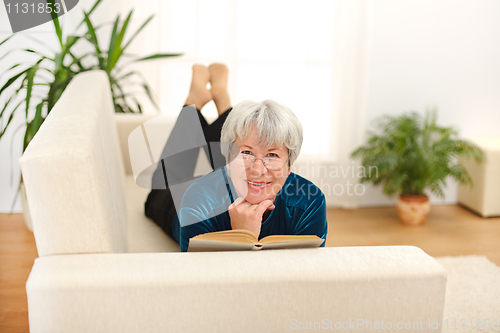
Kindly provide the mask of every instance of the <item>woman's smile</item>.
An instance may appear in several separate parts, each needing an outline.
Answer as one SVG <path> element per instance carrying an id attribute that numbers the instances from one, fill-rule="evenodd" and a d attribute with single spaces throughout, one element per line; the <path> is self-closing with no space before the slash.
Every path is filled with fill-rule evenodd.
<path id="1" fill-rule="evenodd" d="M 255 181 L 245 180 L 248 184 L 250 188 L 255 187 L 259 188 L 260 189 L 265 187 L 266 186 L 271 184 L 271 182 L 263 182 Z"/>

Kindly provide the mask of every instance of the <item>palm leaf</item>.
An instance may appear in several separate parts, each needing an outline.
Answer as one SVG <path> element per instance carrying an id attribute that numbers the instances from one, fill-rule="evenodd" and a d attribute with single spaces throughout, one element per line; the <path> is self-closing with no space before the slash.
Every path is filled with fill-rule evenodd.
<path id="1" fill-rule="evenodd" d="M 74 36 L 72 35 L 67 37 L 66 42 L 64 46 L 62 51 L 63 55 L 69 54 L 71 52 L 71 48 L 79 41 L 81 37 L 79 36 Z"/>
<path id="2" fill-rule="evenodd" d="M 154 16 L 155 15 L 151 15 L 133 34 L 126 44 L 124 46 L 122 50 L 123 53 L 125 50 L 129 45 L 135 38 L 151 20 Z"/>
<path id="3" fill-rule="evenodd" d="M 130 72 L 129 72 L 121 76 L 116 78 L 116 81 L 120 81 L 132 75 L 137 74 L 136 71 L 132 71 Z"/>
<path id="4" fill-rule="evenodd" d="M 184 55 L 181 53 L 176 53 L 172 54 L 156 54 L 133 60 L 131 61 L 134 62 L 138 62 L 148 60 L 158 59 L 162 58 L 179 56 Z"/>
<path id="5" fill-rule="evenodd" d="M 153 104 L 157 109 L 159 108 L 155 100 L 153 99 L 152 94 L 148 85 L 144 83 L 143 82 L 142 86 L 144 89 L 147 95 Z"/>
<path id="6" fill-rule="evenodd" d="M 25 101 L 26 99 L 26 109 L 25 107 L 26 113 L 26 117 L 27 119 L 31 100 L 31 96 L 33 88 L 34 78 L 39 67 L 38 66 L 39 62 L 41 62 L 41 60 L 37 62 L 35 66 L 31 67 L 27 74 L 26 79 L 27 82 L 26 91 L 27 89 Z"/>
<path id="7" fill-rule="evenodd" d="M 17 49 L 12 49 L 5 53 L 0 57 L 0 61 L 7 57 L 9 55 L 14 52 L 22 51 L 30 53 L 33 53 L 38 55 L 42 57 L 48 58 L 48 57 L 40 52 L 29 49 L 15 48 Z"/>
<path id="8" fill-rule="evenodd" d="M 108 51 L 108 56 L 107 71 L 109 74 L 110 70 L 110 60 L 113 56 L 114 53 L 117 52 L 117 34 L 120 16 L 118 15 L 114 23 L 110 40 L 110 43 Z"/>
<path id="9" fill-rule="evenodd" d="M 108 72 L 111 72 L 123 52 L 123 50 L 121 47 L 122 42 L 132 15 L 133 11 L 130 11 L 130 12 L 122 26 L 121 30 L 116 40 L 116 44 L 112 54 L 110 54 L 110 60 L 108 57 Z"/>
<path id="10" fill-rule="evenodd" d="M 28 123 L 24 142 L 23 151 L 24 151 L 39 129 L 44 120 L 42 116 L 42 110 L 44 105 L 44 101 L 43 101 L 37 105 L 36 110 L 35 116 L 32 121 Z"/>
<path id="11" fill-rule="evenodd" d="M 0 96 L 4 90 L 5 92 L 5 88 L 6 89 L 16 81 L 24 74 L 28 72 L 31 69 L 29 68 L 26 69 L 10 78 L 4 85 L 0 90 Z"/>
<path id="12" fill-rule="evenodd" d="M 50 13 L 55 29 L 58 39 L 60 43 L 61 49 L 63 46 L 63 42 L 62 29 L 59 23 L 58 16 L 58 15 L 53 9 Z M 46 0 L 48 4 L 52 5 L 51 6 L 51 8 L 55 8 L 55 0 Z"/>
<path id="13" fill-rule="evenodd" d="M 4 135 L 10 124 L 15 114 L 15 112 L 24 101 L 25 100 L 23 100 L 19 102 L 11 112 L 9 116 L 8 120 L 5 126 L 1 132 L 0 133 L 0 138 Z"/>
<path id="14" fill-rule="evenodd" d="M 17 96 L 17 94 L 15 94 L 10 97 L 9 98 L 5 104 L 3 108 L 0 112 L 0 119 L 1 119 L 8 106 L 10 105 L 11 100 Z"/>
<path id="15" fill-rule="evenodd" d="M 132 97 L 132 98 L 135 103 L 137 107 L 138 112 L 141 113 L 142 113 L 142 109 L 141 105 L 135 97 Z"/>
<path id="16" fill-rule="evenodd" d="M 103 0 L 97 0 L 96 2 L 90 10 L 90 11 L 87 12 L 87 15 L 90 16 L 96 8 L 101 2 Z M 77 31 L 80 27 L 81 27 L 84 22 L 85 24 L 85 20 L 82 20 L 76 28 Z"/>
<path id="17" fill-rule="evenodd" d="M 100 48 L 95 30 L 89 18 L 89 16 L 85 11 L 84 14 L 84 19 L 87 25 L 88 31 L 87 35 L 87 39 L 94 47 L 96 51 L 96 55 L 98 59 L 99 64 L 99 68 L 104 70 L 106 69 L 105 62 L 104 58 L 102 57 L 102 53 Z"/>
<path id="18" fill-rule="evenodd" d="M 15 35 L 13 33 L 11 36 L 7 37 L 7 38 L 0 42 L 0 46 L 6 42 Z"/>

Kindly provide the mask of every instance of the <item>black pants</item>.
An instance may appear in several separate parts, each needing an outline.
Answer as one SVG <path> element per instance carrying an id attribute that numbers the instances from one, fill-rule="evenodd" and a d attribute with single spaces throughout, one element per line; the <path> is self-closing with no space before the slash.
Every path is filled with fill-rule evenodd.
<path id="1" fill-rule="evenodd" d="M 212 124 L 208 124 L 206 120 L 201 113 L 200 110 L 196 110 L 198 119 L 184 115 L 188 111 L 193 111 L 192 107 L 185 106 L 181 112 L 162 153 L 162 157 L 169 156 L 168 158 L 162 158 L 154 174 L 152 181 L 152 189 L 145 203 L 145 215 L 152 220 L 169 236 L 179 243 L 179 237 L 178 233 L 179 229 L 177 214 L 173 196 L 168 184 L 173 185 L 193 180 L 194 172 L 198 155 L 200 150 L 200 146 L 176 153 L 171 156 L 170 152 L 177 150 L 179 142 L 187 142 L 197 135 L 198 124 L 194 123 L 199 119 L 205 143 L 204 149 L 213 169 L 221 167 L 225 165 L 225 159 L 219 149 L 212 149 L 210 143 L 219 143 L 220 139 L 222 126 L 232 108 L 230 108 L 221 115 Z M 191 110 L 186 110 L 186 108 L 191 108 Z"/>

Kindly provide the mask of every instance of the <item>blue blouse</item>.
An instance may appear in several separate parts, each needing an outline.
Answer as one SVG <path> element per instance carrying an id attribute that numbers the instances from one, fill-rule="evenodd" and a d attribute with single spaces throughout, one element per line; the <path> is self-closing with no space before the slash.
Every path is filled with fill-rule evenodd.
<path id="1" fill-rule="evenodd" d="M 186 252 L 189 244 L 189 239 L 200 234 L 219 231 L 232 230 L 228 211 L 228 207 L 236 199 L 234 187 L 224 166 L 212 172 L 194 182 L 187 190 L 183 198 L 179 218 L 174 218 L 174 224 L 181 223 L 173 227 L 174 235 L 179 236 L 181 251 Z M 316 235 L 326 241 L 327 230 L 326 207 L 324 195 L 318 187 L 311 182 L 296 174 L 290 173 L 282 189 L 277 195 L 274 203 L 275 208 L 262 224 L 259 239 L 271 235 Z"/>

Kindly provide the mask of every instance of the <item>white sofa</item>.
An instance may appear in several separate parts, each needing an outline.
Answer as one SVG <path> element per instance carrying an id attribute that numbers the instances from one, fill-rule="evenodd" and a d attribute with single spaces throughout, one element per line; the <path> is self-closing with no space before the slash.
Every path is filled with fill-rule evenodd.
<path id="1" fill-rule="evenodd" d="M 179 247 L 143 215 L 143 207 L 148 191 L 135 185 L 133 176 L 125 172 L 120 145 L 134 128 L 150 118 L 146 116 L 120 116 L 114 115 L 107 76 L 103 71 L 83 73 L 74 78 L 46 120 L 20 160 L 39 256 L 36 260 L 26 285 L 31 332 L 283 332 L 312 328 L 345 331 L 354 330 L 384 332 L 409 323 L 415 324 L 404 332 L 423 332 L 431 322 L 442 319 L 445 299 L 446 271 L 432 258 L 416 247 L 406 246 L 378 247 L 329 247 L 317 249 L 282 250 L 249 252 L 177 253 Z M 165 124 L 167 133 L 172 124 Z"/>
<path id="2" fill-rule="evenodd" d="M 469 173 L 473 182 L 473 186 L 458 184 L 458 202 L 462 205 L 477 213 L 483 217 L 493 217 L 500 216 L 500 137 L 477 137 L 468 139 L 481 148 L 485 156 L 485 161 L 480 164 L 471 159 L 462 159 L 461 162 Z"/>

